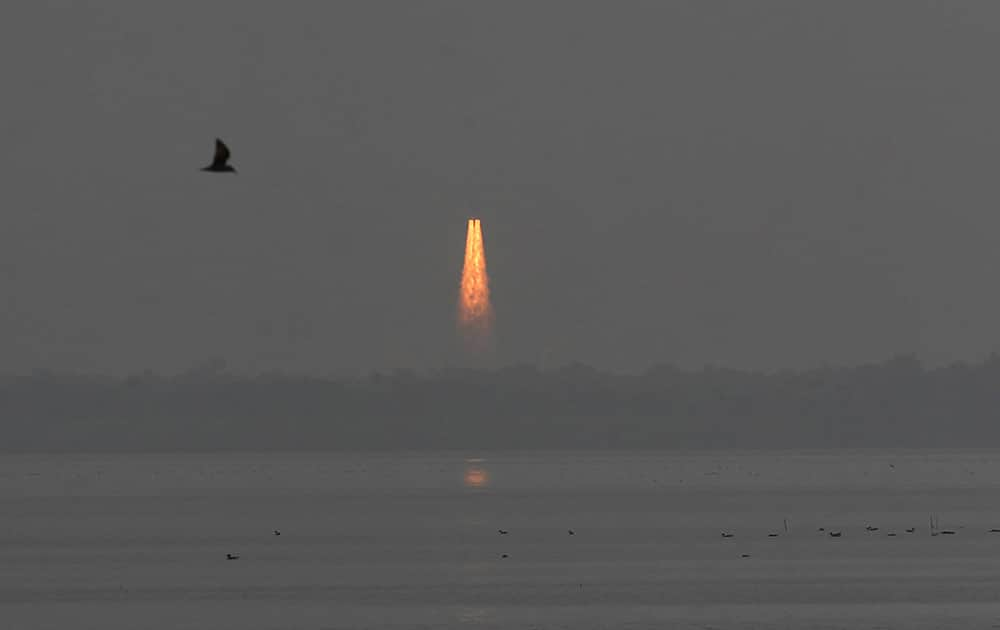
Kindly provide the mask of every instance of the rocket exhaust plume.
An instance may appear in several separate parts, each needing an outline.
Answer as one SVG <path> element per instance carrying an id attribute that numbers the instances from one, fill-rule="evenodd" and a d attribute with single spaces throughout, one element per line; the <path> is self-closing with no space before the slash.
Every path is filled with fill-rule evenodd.
<path id="1" fill-rule="evenodd" d="M 462 274 L 458 307 L 458 326 L 468 350 L 479 352 L 489 350 L 492 346 L 492 334 L 493 312 L 491 303 L 481 223 L 479 219 L 469 219 L 468 224 L 464 263 Z"/>

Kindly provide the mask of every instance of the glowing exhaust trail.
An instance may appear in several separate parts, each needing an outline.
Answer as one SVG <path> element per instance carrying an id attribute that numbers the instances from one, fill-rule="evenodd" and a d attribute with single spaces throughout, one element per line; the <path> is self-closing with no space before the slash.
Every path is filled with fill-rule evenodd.
<path id="1" fill-rule="evenodd" d="M 467 236 L 458 307 L 458 327 L 465 341 L 467 349 L 474 351 L 488 350 L 492 344 L 492 331 L 493 317 L 481 223 L 480 219 L 468 219 Z"/>

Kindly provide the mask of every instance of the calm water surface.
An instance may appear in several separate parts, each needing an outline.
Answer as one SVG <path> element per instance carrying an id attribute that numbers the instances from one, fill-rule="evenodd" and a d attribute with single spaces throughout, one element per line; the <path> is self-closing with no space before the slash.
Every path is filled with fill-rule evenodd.
<path id="1" fill-rule="evenodd" d="M 0 627 L 32 629 L 117 629 L 540 628 L 915 628 L 1000 627 L 1000 534 L 988 530 L 1000 527 L 1000 452 L 620 454 L 572 453 L 509 454 L 479 453 L 348 455 L 340 454 L 0 455 Z M 931 536 L 930 518 L 954 534 Z"/>

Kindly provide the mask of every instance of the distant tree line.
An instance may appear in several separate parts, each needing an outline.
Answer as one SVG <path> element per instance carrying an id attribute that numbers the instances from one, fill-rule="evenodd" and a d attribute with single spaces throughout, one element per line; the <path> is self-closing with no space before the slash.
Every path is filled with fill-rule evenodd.
<path id="1" fill-rule="evenodd" d="M 605 374 L 580 363 L 545 372 L 528 365 L 493 370 L 448 370 L 426 373 L 398 371 L 349 380 L 312 379 L 275 374 L 243 379 L 212 370 L 167 377 L 146 372 L 125 378 L 104 378 L 43 372 L 0 378 L 0 449 L 8 451 L 241 450 L 650 449 L 748 449 L 906 447 L 975 447 L 1000 445 L 1000 357 L 994 356 L 980 363 L 928 368 L 906 355 L 872 365 L 767 373 L 711 368 L 689 372 L 662 365 L 637 375 Z"/>

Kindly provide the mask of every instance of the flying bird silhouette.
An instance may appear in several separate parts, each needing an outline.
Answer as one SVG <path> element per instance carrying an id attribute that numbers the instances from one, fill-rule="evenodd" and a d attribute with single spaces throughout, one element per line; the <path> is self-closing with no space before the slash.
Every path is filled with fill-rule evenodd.
<path id="1" fill-rule="evenodd" d="M 229 149 L 225 143 L 220 139 L 216 138 L 215 143 L 215 151 L 212 163 L 200 170 L 211 172 L 227 172 L 236 173 L 236 169 L 227 163 L 231 154 Z"/>

